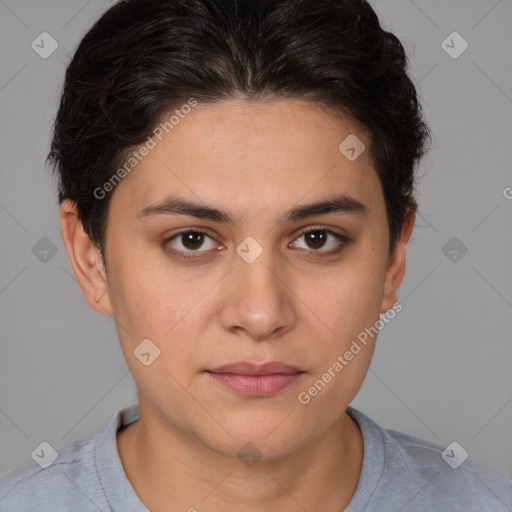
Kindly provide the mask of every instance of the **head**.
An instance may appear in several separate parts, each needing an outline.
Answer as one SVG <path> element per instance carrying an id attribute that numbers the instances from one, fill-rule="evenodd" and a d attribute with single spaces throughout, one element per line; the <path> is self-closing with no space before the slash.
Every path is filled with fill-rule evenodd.
<path id="1" fill-rule="evenodd" d="M 268 458 L 280 457 L 314 440 L 337 421 L 360 388 L 369 365 L 377 336 L 352 344 L 397 302 L 397 291 L 405 271 L 405 247 L 410 236 L 417 206 L 414 196 L 415 165 L 424 153 L 428 134 L 414 86 L 406 73 L 407 59 L 399 39 L 382 29 L 372 7 L 364 0 L 279 1 L 201 0 L 126 0 L 112 6 L 83 38 L 68 68 L 49 158 L 58 175 L 63 239 L 86 300 L 96 311 L 113 314 L 123 352 L 138 388 L 141 412 L 224 455 L 234 456 L 246 442 L 252 442 Z M 207 372 L 221 365 L 242 361 L 260 363 L 278 360 L 303 371 L 297 382 L 267 397 L 242 396 L 214 383 Z M 146 366 L 135 354 L 142 341 L 150 339 L 149 350 L 161 355 Z M 348 350 L 354 355 L 340 369 L 335 364 Z M 300 395 L 320 380 L 326 384 L 315 392 Z"/>

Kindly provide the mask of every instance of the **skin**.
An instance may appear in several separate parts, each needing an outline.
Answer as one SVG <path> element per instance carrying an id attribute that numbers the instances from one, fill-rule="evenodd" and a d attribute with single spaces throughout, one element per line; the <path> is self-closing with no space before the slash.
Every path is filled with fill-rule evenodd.
<path id="1" fill-rule="evenodd" d="M 117 433 L 118 450 L 127 476 L 143 503 L 151 510 L 260 511 L 343 510 L 354 494 L 360 473 L 364 448 L 360 430 L 345 411 L 361 386 L 372 358 L 375 337 L 305 406 L 297 398 L 325 373 L 364 329 L 373 325 L 397 300 L 396 293 L 405 272 L 405 250 L 415 220 L 412 212 L 393 250 L 388 247 L 388 229 L 383 191 L 367 150 L 350 162 L 337 147 L 352 132 L 369 147 L 367 134 L 354 123 L 306 101 L 284 100 L 256 104 L 234 99 L 221 103 L 199 104 L 121 182 L 113 192 L 106 231 L 106 272 L 99 251 L 84 231 L 73 203 L 67 199 L 60 207 L 63 240 L 86 300 L 97 311 L 114 316 L 122 349 L 137 387 L 142 419 Z M 305 373 L 289 387 L 269 397 L 245 397 L 218 384 L 203 370 L 240 360 L 261 363 L 274 360 L 299 367 Z M 188 216 L 163 214 L 138 218 L 140 210 L 163 201 L 169 194 L 227 211 L 235 219 L 233 224 Z M 347 195 L 366 205 L 368 213 L 342 212 L 314 215 L 292 222 L 280 222 L 281 215 L 292 207 L 320 201 L 331 195 Z M 147 337 L 162 351 L 150 366 L 143 365 L 132 352 Z M 235 250 L 247 236 L 254 238 L 264 251 L 253 263 L 247 263 Z M 346 245 L 329 235 L 324 244 L 299 233 L 304 228 L 330 229 L 351 239 Z M 207 231 L 203 244 L 190 245 L 180 236 L 168 242 L 163 241 L 187 227 Z M 250 441 L 262 458 L 249 467 L 237 457 L 237 452 Z M 192 252 L 197 258 L 182 261 L 165 248 Z M 340 246 L 338 254 L 324 254 Z"/>

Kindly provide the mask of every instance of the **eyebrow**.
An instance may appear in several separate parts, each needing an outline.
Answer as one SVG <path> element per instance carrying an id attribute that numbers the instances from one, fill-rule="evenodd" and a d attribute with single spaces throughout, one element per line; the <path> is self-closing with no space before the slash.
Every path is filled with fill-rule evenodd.
<path id="1" fill-rule="evenodd" d="M 185 215 L 220 223 L 231 224 L 235 224 L 235 220 L 230 213 L 226 211 L 207 206 L 182 198 L 170 196 L 165 199 L 161 202 L 144 208 L 135 216 L 139 219 L 156 215 Z M 325 215 L 335 213 L 358 215 L 367 215 L 369 211 L 368 207 L 356 199 L 346 195 L 328 197 L 323 200 L 303 205 L 295 206 L 285 212 L 278 221 L 282 223 L 299 221 L 314 215 Z"/>

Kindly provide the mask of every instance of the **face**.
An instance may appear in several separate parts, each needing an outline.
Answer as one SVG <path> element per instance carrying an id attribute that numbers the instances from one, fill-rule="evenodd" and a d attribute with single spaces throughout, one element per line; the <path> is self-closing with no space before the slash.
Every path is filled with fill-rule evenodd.
<path id="1" fill-rule="evenodd" d="M 340 418 L 359 389 L 370 363 L 376 338 L 369 336 L 364 344 L 357 338 L 393 306 L 404 269 L 404 250 L 410 231 L 407 227 L 394 250 L 388 255 L 388 229 L 382 188 L 367 151 L 351 162 L 337 147 L 353 133 L 369 148 L 369 140 L 359 127 L 309 103 L 294 100 L 255 104 L 233 101 L 197 106 L 170 131 L 113 190 L 106 232 L 106 276 L 98 252 L 77 224 L 74 229 L 62 206 L 61 211 L 68 251 L 87 300 L 97 311 L 113 313 L 125 358 L 137 385 L 142 415 L 172 432 L 203 443 L 220 454 L 233 457 L 249 441 L 267 458 L 278 458 L 295 451 L 318 438 Z M 266 375 L 233 375 L 250 371 L 241 367 L 216 372 L 222 365 L 249 362 Z M 257 366 L 269 362 L 280 362 L 289 367 Z"/>

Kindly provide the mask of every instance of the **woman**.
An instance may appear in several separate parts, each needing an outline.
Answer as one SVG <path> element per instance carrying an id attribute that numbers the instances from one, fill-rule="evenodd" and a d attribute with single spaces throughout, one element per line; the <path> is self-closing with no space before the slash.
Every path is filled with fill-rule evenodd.
<path id="1" fill-rule="evenodd" d="M 14 472 L 2 480 L 0 510 L 245 511 L 511 511 L 512 481 L 466 460 L 458 445 L 448 450 L 405 434 L 384 430 L 350 405 L 368 370 L 379 330 L 402 309 L 396 295 L 405 271 L 405 249 L 415 223 L 414 168 L 426 149 L 429 134 L 410 78 L 404 49 L 396 37 L 382 29 L 372 7 L 364 0 L 125 0 L 111 7 L 84 37 L 68 68 L 49 157 L 57 172 L 63 240 L 78 281 L 91 308 L 114 317 L 122 350 L 137 386 L 138 404 L 117 412 L 105 433 L 68 444 L 51 463 Z"/>

